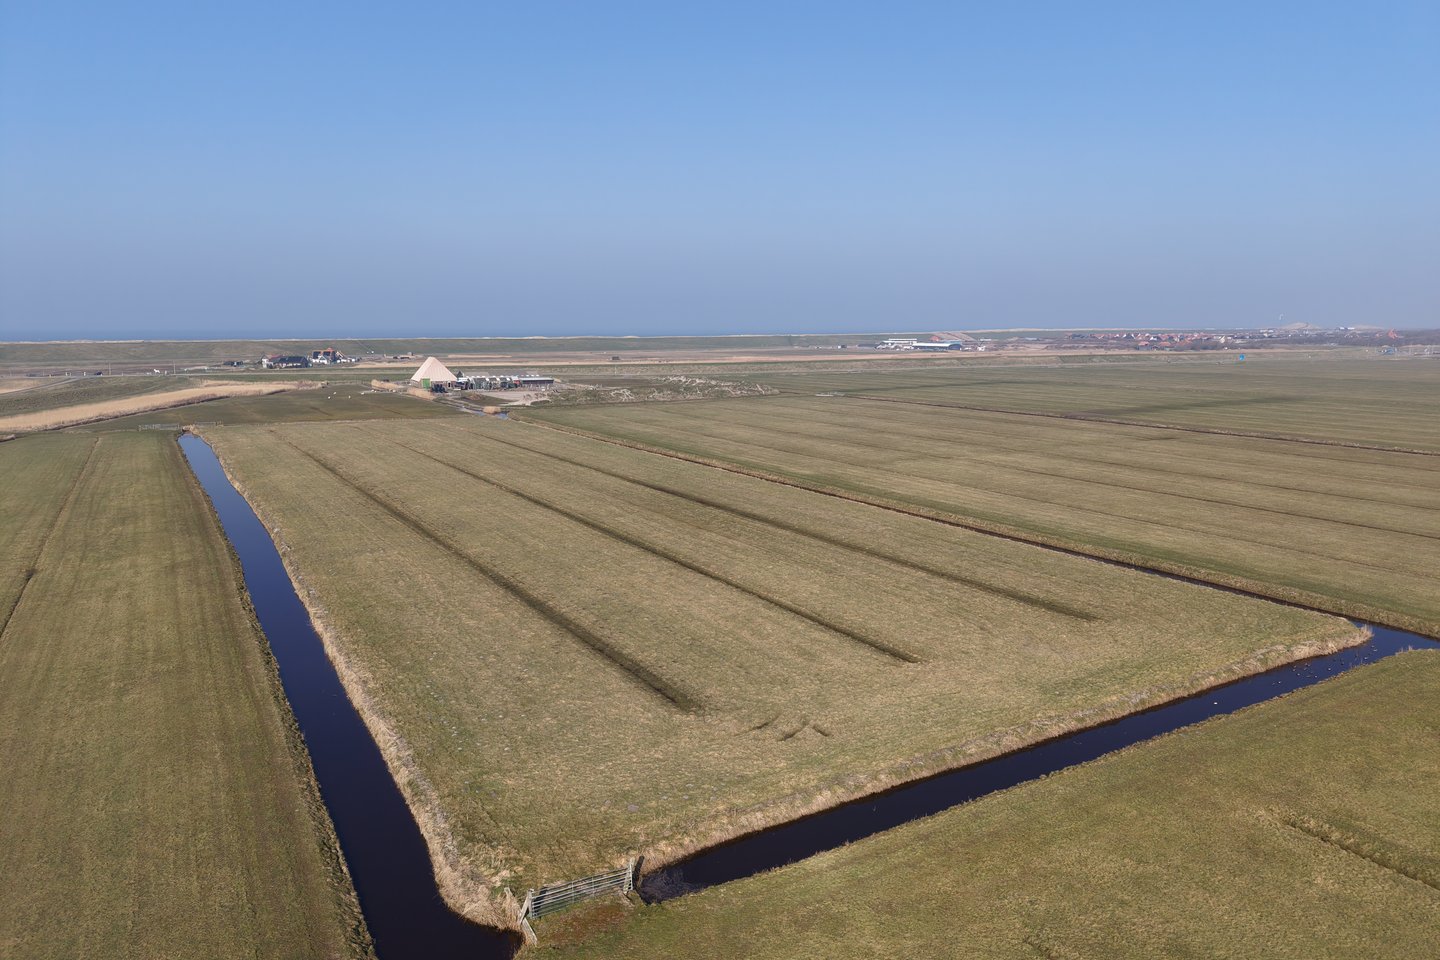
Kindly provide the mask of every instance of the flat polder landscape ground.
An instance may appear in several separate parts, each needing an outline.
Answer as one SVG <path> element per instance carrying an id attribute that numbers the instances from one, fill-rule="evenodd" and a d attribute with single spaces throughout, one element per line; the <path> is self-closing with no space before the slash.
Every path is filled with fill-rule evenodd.
<path id="1" fill-rule="evenodd" d="M 60 379 L 0 392 L 0 434 L 21 433 L 48 430 L 69 425 L 100 421 L 153 410 L 200 404 L 222 397 L 265 395 L 292 388 L 293 384 L 259 381 L 255 382 L 215 381 L 188 377 L 132 376 L 128 377 L 93 377 Z"/>
<path id="2" fill-rule="evenodd" d="M 427 835 L 446 897 L 505 922 L 494 896 L 609 868 L 638 852 L 653 866 L 732 836 L 1128 712 L 1264 667 L 1357 642 L 1360 632 L 1340 619 L 1167 579 L 520 422 L 470 416 L 435 420 L 228 426 L 203 429 L 239 488 L 273 532 L 356 703 L 375 732 Z"/>
<path id="3" fill-rule="evenodd" d="M 747 958 L 785 960 L 888 957 L 1067 958 L 1246 957 L 1285 958 L 1414 958 L 1435 956 L 1440 930 L 1440 721 L 1433 707 L 1440 692 L 1440 653 L 1425 651 L 1398 656 L 1302 691 L 784 867 L 655 906 L 549 918 L 540 924 L 542 955 L 569 958 Z M 583 932 L 592 939 L 566 945 Z"/>
<path id="4" fill-rule="evenodd" d="M 0 443 L 0 770 L 0 956 L 11 958 L 368 957 L 368 938 L 304 752 L 260 638 L 243 602 L 236 567 L 201 491 L 185 465 L 172 435 L 133 434 L 50 434 Z"/>
<path id="5" fill-rule="evenodd" d="M 1440 593 L 1432 579 L 1440 564 L 1440 456 L 1128 424 L 1080 420 L 847 396 L 790 396 L 658 405 L 617 405 L 526 411 L 527 418 L 810 487 L 1247 590 L 1433 635 L 1440 635 Z M 1386 433 L 1378 413 L 1374 435 L 1388 444 L 1440 447 L 1440 416 L 1412 416 L 1419 381 L 1398 376 L 1388 400 L 1381 390 L 1382 370 L 1440 370 L 1440 363 L 1313 362 L 1312 390 L 1343 398 L 1360 367 L 1370 371 L 1370 406 L 1391 408 L 1406 427 Z M 1307 422 L 1311 435 L 1349 440 L 1354 434 L 1316 402 Z M 1168 418 L 1185 413 L 1192 367 L 1176 367 Z M 1048 377 L 1075 378 L 1068 367 L 1025 371 L 1032 392 Z M 983 396 L 969 385 L 925 387 L 926 396 Z M 1211 424 L 1229 425 L 1203 397 L 1194 403 Z M 1113 371 L 1104 371 L 1106 396 L 1124 396 Z M 833 390 L 852 380 L 837 374 L 825 381 Z M 1161 374 L 1124 370 L 1146 382 Z M 857 393 L 877 390 L 868 382 Z"/>
<path id="6" fill-rule="evenodd" d="M 1152 356 L 1121 362 L 1093 357 L 1089 363 L 1018 365 L 997 357 L 994 362 L 924 367 L 895 364 L 887 371 L 756 374 L 763 383 L 797 393 L 839 392 L 905 402 L 1169 425 L 1197 429 L 1440 452 L 1440 356 L 1339 356 L 1297 360 L 1282 354 L 1251 352 L 1249 361 L 1238 361 L 1238 350 L 1212 356 Z"/>

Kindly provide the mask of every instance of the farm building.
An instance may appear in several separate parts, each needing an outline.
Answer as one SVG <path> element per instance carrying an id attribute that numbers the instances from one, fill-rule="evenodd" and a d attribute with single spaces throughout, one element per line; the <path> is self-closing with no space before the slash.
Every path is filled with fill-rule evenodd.
<path id="1" fill-rule="evenodd" d="M 303 368 L 311 365 L 307 357 L 299 355 L 288 355 L 272 354 L 261 359 L 262 366 L 267 369 Z"/>
<path id="2" fill-rule="evenodd" d="M 432 356 L 427 358 L 411 377 L 410 382 L 423 388 L 430 389 L 436 386 L 449 386 L 455 384 L 458 378 L 452 371 L 436 358 Z"/>

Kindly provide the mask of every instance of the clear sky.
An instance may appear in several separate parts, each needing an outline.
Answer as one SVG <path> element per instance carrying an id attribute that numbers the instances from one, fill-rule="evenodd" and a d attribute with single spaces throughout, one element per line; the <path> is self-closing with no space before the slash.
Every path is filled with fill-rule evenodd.
<path id="1" fill-rule="evenodd" d="M 1249 326 L 1285 322 L 1440 327 L 1440 2 L 1098 2 L 556 2 L 96 2 L 0 0 L 0 338 L 728 333 L 1048 326 Z"/>

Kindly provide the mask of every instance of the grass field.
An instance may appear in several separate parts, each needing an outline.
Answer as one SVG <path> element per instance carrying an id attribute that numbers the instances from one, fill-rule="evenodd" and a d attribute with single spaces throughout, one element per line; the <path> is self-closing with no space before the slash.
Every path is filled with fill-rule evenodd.
<path id="1" fill-rule="evenodd" d="M 189 385 L 189 381 L 174 378 L 153 377 L 100 377 L 12 380 L 5 383 L 17 385 L 19 389 L 0 392 L 0 420 L 6 420 L 12 417 L 85 404 L 119 401 Z"/>
<path id="2" fill-rule="evenodd" d="M 305 754 L 264 647 L 242 601 L 237 570 L 207 504 L 169 435 L 46 435 L 0 444 L 0 743 L 0 956 L 11 958 L 347 957 L 368 955 L 367 937 Z"/>
<path id="3" fill-rule="evenodd" d="M 794 482 L 1159 568 L 1440 636 L 1440 597 L 1432 575 L 1440 566 L 1440 457 L 1308 444 L 837 397 L 785 397 L 668 405 L 552 409 L 524 416 L 787 479 Z"/>
<path id="4" fill-rule="evenodd" d="M 214 382 L 184 378 L 146 379 L 117 379 L 103 383 L 74 381 L 51 388 L 0 395 L 0 407 L 8 400 L 29 405 L 32 409 L 0 417 L 0 432 L 29 432 L 114 419 L 144 412 L 193 405 L 214 399 L 242 396 L 255 397 L 292 389 L 294 385 L 279 383 Z M 77 385 L 75 392 L 67 389 L 71 384 Z M 49 405 L 58 399 L 59 405 Z M 85 399 L 77 402 L 77 395 Z"/>
<path id="5" fill-rule="evenodd" d="M 1145 358 L 1148 362 L 1052 366 L 948 366 L 898 371 L 760 376 L 761 380 L 779 388 L 805 393 L 838 392 L 904 401 L 1164 424 L 1199 429 L 1318 439 L 1345 443 L 1440 451 L 1440 358 L 1378 357 L 1308 360 L 1252 353 L 1250 360 Z"/>
<path id="6" fill-rule="evenodd" d="M 234 424 L 309 421 L 390 419 L 414 419 L 455 416 L 459 413 L 451 407 L 406 396 L 372 391 L 367 384 L 347 383 L 329 383 L 317 389 L 297 390 L 257 397 L 236 397 L 213 400 L 179 409 L 162 410 L 113 420 L 97 425 L 96 429 L 113 430 L 134 429 L 146 424 L 166 424 L 209 423 Z"/>
<path id="7" fill-rule="evenodd" d="M 1440 695 L 1440 653 L 1408 653 L 1299 692 L 771 872 L 660 905 L 584 917 L 594 938 L 578 947 L 541 950 L 543 956 L 586 958 L 862 958 L 884 957 L 1070 958 L 1241 957 L 1294 958 L 1412 958 L 1433 956 L 1440 938 L 1440 754 L 1440 722 L 1432 706 Z M 540 927 L 542 945 L 578 932 L 575 917 L 560 916 Z"/>
<path id="8" fill-rule="evenodd" d="M 739 351 L 828 346 L 856 343 L 899 334 L 833 334 L 829 335 L 754 335 L 703 337 L 639 337 L 409 338 L 310 340 L 205 340 L 0 342 L 0 369 L 44 365 L 78 365 L 112 363 L 200 363 L 239 359 L 255 360 L 269 353 L 293 353 L 331 345 L 352 357 L 368 353 L 425 355 L 490 354 L 543 356 L 559 353 L 627 354 L 682 351 Z"/>
<path id="9" fill-rule="evenodd" d="M 1159 578 L 520 423 L 468 417 L 441 421 L 206 428 L 205 432 L 241 490 L 275 533 L 356 702 L 385 749 L 428 836 L 447 897 L 479 908 L 494 883 L 518 890 L 607 868 L 637 850 L 653 865 L 727 837 L 1159 702 L 1227 678 L 1359 639 L 1344 621 Z"/>

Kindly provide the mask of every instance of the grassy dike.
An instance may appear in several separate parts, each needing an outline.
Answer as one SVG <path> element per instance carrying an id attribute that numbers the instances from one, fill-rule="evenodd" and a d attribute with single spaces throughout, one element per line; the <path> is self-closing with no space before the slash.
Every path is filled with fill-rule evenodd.
<path id="1" fill-rule="evenodd" d="M 614 958 L 774 958 L 778 960 L 892 957 L 1060 958 L 1107 957 L 1409 958 L 1433 955 L 1440 935 L 1440 720 L 1432 707 L 1440 693 L 1440 652 L 1407 653 L 1283 698 L 1127 750 L 781 869 L 663 904 L 555 917 L 540 929 L 543 956 L 567 960 Z"/>
<path id="2" fill-rule="evenodd" d="M 0 512 L 0 536 L 11 547 L 0 556 L 0 615 L 9 610 L 0 639 L 0 811 L 0 954 L 8 958 L 85 957 L 366 957 L 371 951 L 355 897 L 266 647 L 245 602 L 236 566 L 207 502 L 170 435 L 41 436 L 0 445 L 0 478 L 7 482 Z"/>

